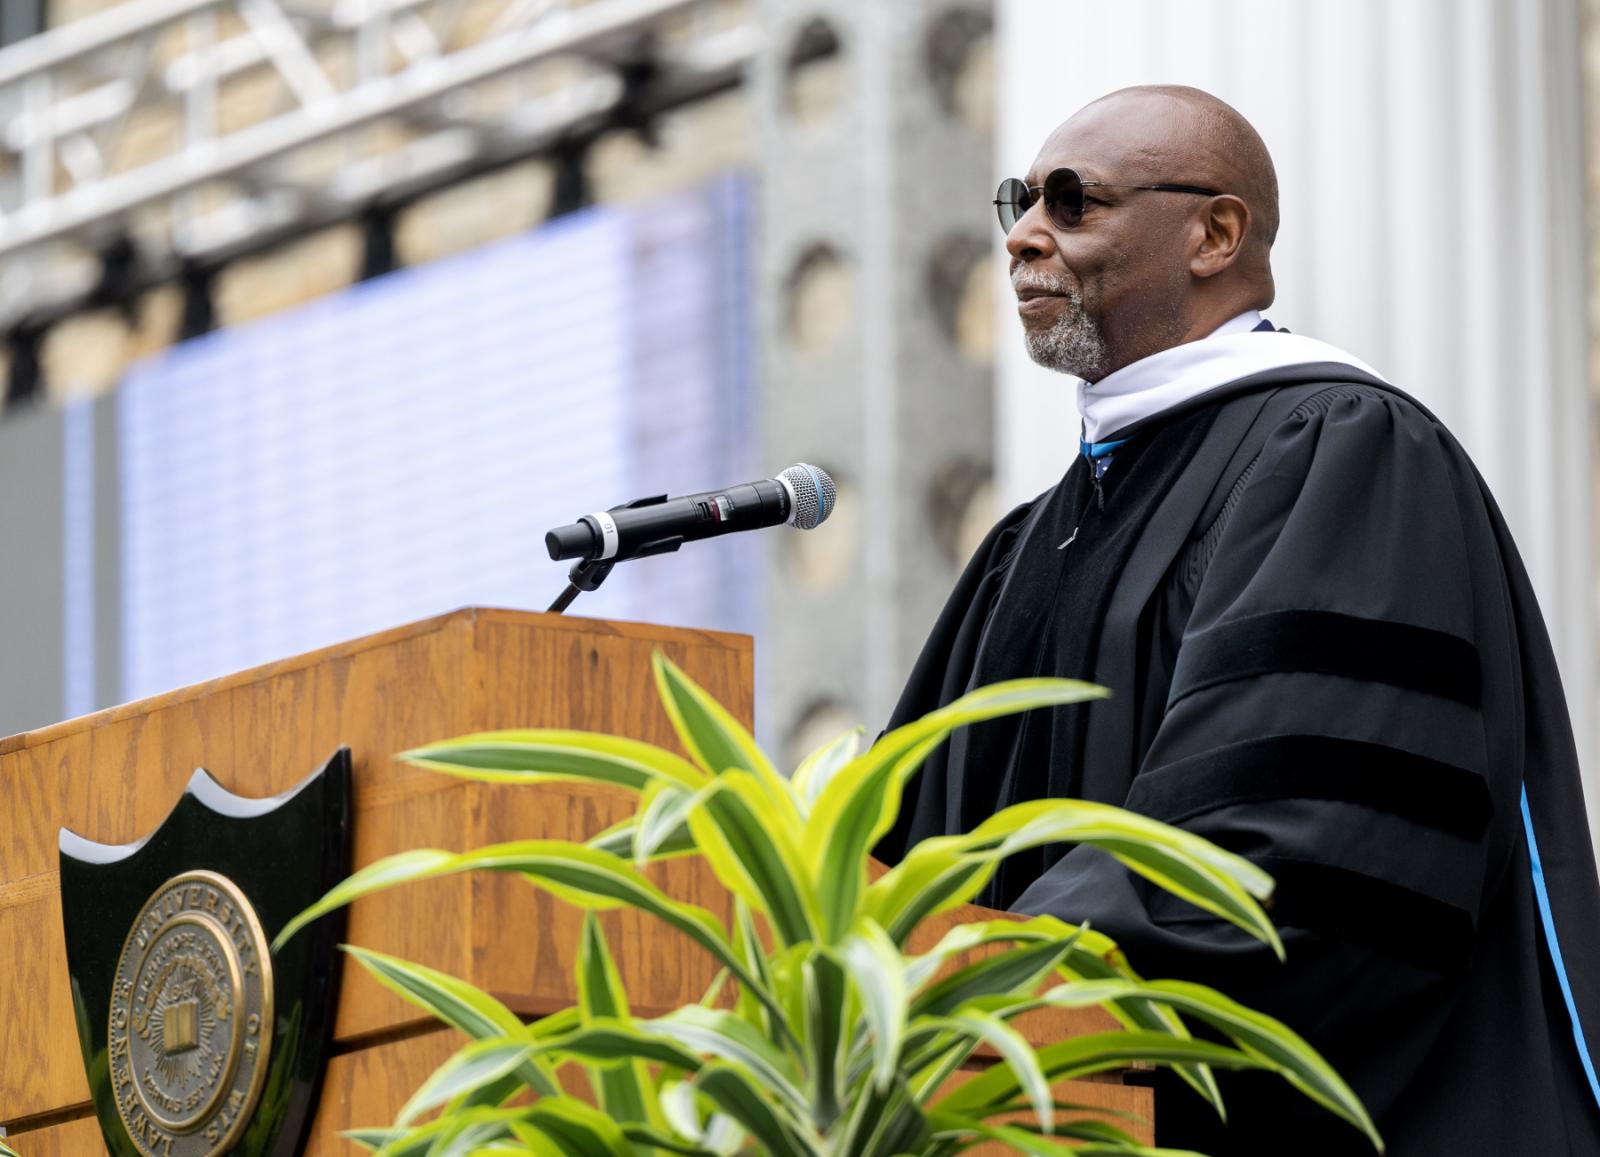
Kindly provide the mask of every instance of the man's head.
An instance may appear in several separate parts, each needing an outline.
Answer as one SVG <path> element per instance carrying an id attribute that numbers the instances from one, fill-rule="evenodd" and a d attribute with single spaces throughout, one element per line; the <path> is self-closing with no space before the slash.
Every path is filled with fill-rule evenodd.
<path id="1" fill-rule="evenodd" d="M 1041 186 L 1052 169 L 1075 168 L 1085 183 L 1082 221 L 1065 229 L 1051 220 L 1039 196 L 1008 233 L 1006 243 L 1030 355 L 1042 365 L 1094 381 L 1152 353 L 1205 336 L 1232 316 L 1269 305 L 1275 296 L 1269 254 L 1278 226 L 1277 181 L 1269 153 L 1253 127 L 1231 106 L 1200 90 L 1176 86 L 1144 86 L 1116 91 L 1086 106 L 1049 135 L 1024 180 L 1028 186 Z M 1218 190 L 1217 196 L 1121 187 L 1173 184 Z"/>

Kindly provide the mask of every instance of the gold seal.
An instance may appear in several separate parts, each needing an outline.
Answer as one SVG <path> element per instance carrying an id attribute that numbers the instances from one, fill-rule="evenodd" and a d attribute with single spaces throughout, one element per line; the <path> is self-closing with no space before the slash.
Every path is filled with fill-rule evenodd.
<path id="1" fill-rule="evenodd" d="M 194 871 L 171 878 L 151 896 L 131 928 L 117 961 L 109 1018 L 110 1075 L 118 1112 L 130 1138 L 144 1157 L 214 1157 L 233 1147 L 253 1112 L 267 1072 L 273 1029 L 273 983 L 268 943 L 249 900 L 229 879 L 210 871 Z"/>

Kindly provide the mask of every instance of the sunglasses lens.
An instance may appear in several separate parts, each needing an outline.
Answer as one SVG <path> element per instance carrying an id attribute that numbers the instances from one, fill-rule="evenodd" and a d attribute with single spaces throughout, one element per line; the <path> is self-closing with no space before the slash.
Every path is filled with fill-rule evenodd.
<path id="1" fill-rule="evenodd" d="M 1002 230 L 1008 234 L 1021 217 L 1026 212 L 1032 203 L 1032 195 L 1024 182 L 1016 178 L 1008 178 L 1002 181 L 997 191 L 996 202 L 999 220 Z"/>
<path id="2" fill-rule="evenodd" d="M 1064 229 L 1073 228 L 1081 222 L 1084 206 L 1084 188 L 1081 177 L 1074 169 L 1061 168 L 1052 171 L 1046 177 L 1043 188 L 1043 197 L 1047 214 L 1056 226 Z"/>

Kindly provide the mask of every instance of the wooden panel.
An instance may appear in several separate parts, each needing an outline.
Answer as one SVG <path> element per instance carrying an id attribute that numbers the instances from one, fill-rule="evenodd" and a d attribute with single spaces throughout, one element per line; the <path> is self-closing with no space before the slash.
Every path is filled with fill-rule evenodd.
<path id="1" fill-rule="evenodd" d="M 17 1105 L 23 1110 L 5 1114 L 5 1124 L 21 1117 L 88 1100 L 88 1089 L 78 1044 L 67 973 L 56 873 L 49 871 L 6 886 L 0 894 L 0 966 L 6 978 L 0 986 L 0 1106 Z"/>
<path id="2" fill-rule="evenodd" d="M 302 1157 L 350 1157 L 365 1152 L 340 1136 L 342 1131 L 360 1127 L 381 1126 L 392 1122 L 399 1109 L 429 1074 L 465 1042 L 463 1035 L 444 1029 L 335 1058 L 329 1063 L 318 1113 L 313 1123 L 312 1135 Z"/>
<path id="3" fill-rule="evenodd" d="M 48 1127 L 11 1136 L 7 1140 L 27 1157 L 103 1157 L 107 1153 L 97 1121 L 85 1105 L 84 1110 L 88 1115 Z"/>
<path id="4" fill-rule="evenodd" d="M 70 1000 L 56 881 L 56 830 L 64 825 L 91 839 L 118 844 L 142 837 L 162 822 L 195 767 L 204 765 L 227 787 L 249 797 L 273 794 L 297 783 L 342 743 L 353 750 L 356 800 L 354 855 L 357 866 L 411 846 L 466 848 L 489 839 L 543 835 L 581 837 L 611 821 L 616 800 L 564 803 L 565 792 L 466 784 L 397 764 L 392 752 L 478 728 L 522 726 L 591 727 L 667 744 L 672 737 L 649 680 L 649 651 L 658 645 L 748 722 L 753 657 L 746 637 L 507 611 L 467 610 L 0 741 L 0 814 L 8 817 L 7 838 L 0 842 L 0 1109 L 0 1124 L 46 1114 L 88 1099 Z M 534 932 L 541 914 L 529 892 L 462 878 L 415 886 L 362 902 L 352 909 L 349 940 L 423 962 L 531 998 L 558 1000 L 565 965 Z M 416 1011 L 349 970 L 336 1032 L 344 1040 L 414 1022 Z M 630 979 L 662 993 L 691 966 L 651 974 L 636 953 L 629 964 Z M 639 933 L 624 921 L 616 925 L 620 950 Z"/>

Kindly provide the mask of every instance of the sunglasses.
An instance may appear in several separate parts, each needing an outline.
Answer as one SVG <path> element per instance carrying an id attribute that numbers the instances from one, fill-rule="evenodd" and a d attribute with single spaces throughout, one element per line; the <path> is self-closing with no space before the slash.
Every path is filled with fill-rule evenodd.
<path id="1" fill-rule="evenodd" d="M 1172 192 L 1209 196 L 1221 195 L 1218 191 L 1204 187 L 1182 184 L 1125 184 L 1097 181 L 1085 181 L 1075 169 L 1063 167 L 1052 170 L 1041 185 L 1030 186 L 1019 178 L 1008 178 L 1001 182 L 994 202 L 1002 229 L 1008 234 L 1019 220 L 1031 207 L 1037 197 L 1042 197 L 1047 215 L 1053 224 L 1060 229 L 1072 229 L 1081 223 L 1086 200 L 1085 188 L 1098 187 Z"/>

